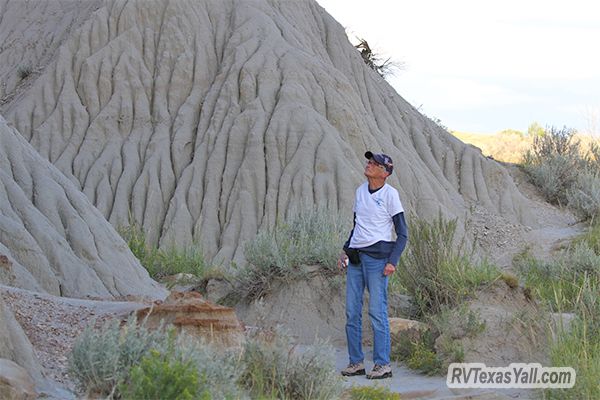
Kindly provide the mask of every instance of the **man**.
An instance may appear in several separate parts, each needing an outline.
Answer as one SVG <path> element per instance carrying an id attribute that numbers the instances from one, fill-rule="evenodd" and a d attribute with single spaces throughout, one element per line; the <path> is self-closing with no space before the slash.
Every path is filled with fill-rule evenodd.
<path id="1" fill-rule="evenodd" d="M 363 295 L 365 286 L 369 292 L 369 314 L 373 331 L 373 357 L 374 367 L 367 375 L 367 379 L 380 379 L 392 377 L 390 362 L 390 336 L 387 309 L 387 292 L 388 278 L 392 274 L 406 245 L 408 236 L 403 207 L 397 190 L 385 182 L 393 170 L 392 158 L 384 154 L 377 154 L 367 151 L 364 156 L 368 159 L 364 174 L 368 180 L 356 189 L 354 208 L 354 226 L 338 262 L 338 268 L 347 271 L 346 302 L 346 331 L 349 359 L 349 365 L 340 372 L 345 376 L 365 375 L 365 371 L 362 344 L 362 315 Z M 392 237 L 392 227 L 395 227 L 396 239 Z"/>

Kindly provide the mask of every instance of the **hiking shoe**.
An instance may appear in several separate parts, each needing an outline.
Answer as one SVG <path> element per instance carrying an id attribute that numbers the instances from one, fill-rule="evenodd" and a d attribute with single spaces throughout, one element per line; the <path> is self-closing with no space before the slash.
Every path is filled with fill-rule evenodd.
<path id="1" fill-rule="evenodd" d="M 392 377 L 392 370 L 390 366 L 391 365 L 381 365 L 375 364 L 371 372 L 365 377 L 368 379 L 382 379 Z"/>
<path id="2" fill-rule="evenodd" d="M 362 362 L 354 364 L 350 363 L 346 368 L 341 371 L 341 375 L 346 376 L 350 376 L 365 375 L 365 369 L 364 364 Z"/>

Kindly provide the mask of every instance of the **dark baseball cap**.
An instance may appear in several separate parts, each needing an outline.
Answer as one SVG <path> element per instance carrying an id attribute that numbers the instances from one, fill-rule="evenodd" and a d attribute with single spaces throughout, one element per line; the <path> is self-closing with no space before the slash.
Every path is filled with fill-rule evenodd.
<path id="1" fill-rule="evenodd" d="M 370 160 L 372 159 L 372 160 L 385 167 L 386 170 L 390 175 L 393 171 L 393 163 L 392 159 L 388 155 L 380 153 L 373 153 L 370 151 L 365 152 L 365 157 Z"/>

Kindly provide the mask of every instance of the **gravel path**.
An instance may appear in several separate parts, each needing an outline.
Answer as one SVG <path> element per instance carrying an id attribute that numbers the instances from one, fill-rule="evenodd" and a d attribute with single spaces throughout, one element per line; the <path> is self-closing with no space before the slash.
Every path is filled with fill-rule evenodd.
<path id="1" fill-rule="evenodd" d="M 34 348 L 35 353 L 49 378 L 63 385 L 67 389 L 75 392 L 76 388 L 67 371 L 68 356 L 77 337 L 89 324 L 94 323 L 99 326 L 109 319 L 117 317 L 122 318 L 134 310 L 148 305 L 144 303 L 134 302 L 86 300 L 58 297 L 0 285 L 0 293 L 28 337 Z"/>

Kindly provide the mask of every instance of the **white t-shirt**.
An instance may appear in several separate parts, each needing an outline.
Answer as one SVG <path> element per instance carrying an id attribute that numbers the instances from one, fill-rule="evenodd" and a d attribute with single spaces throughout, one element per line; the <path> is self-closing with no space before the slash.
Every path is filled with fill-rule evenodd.
<path id="1" fill-rule="evenodd" d="M 362 248 L 367 247 L 382 240 L 390 242 L 394 240 L 392 236 L 393 228 L 393 222 L 392 217 L 397 214 L 404 211 L 398 192 L 396 189 L 386 183 L 384 186 L 373 194 L 369 193 L 368 182 L 366 182 L 357 188 L 353 210 L 356 215 L 354 229 L 350 244 L 350 248 Z"/>

